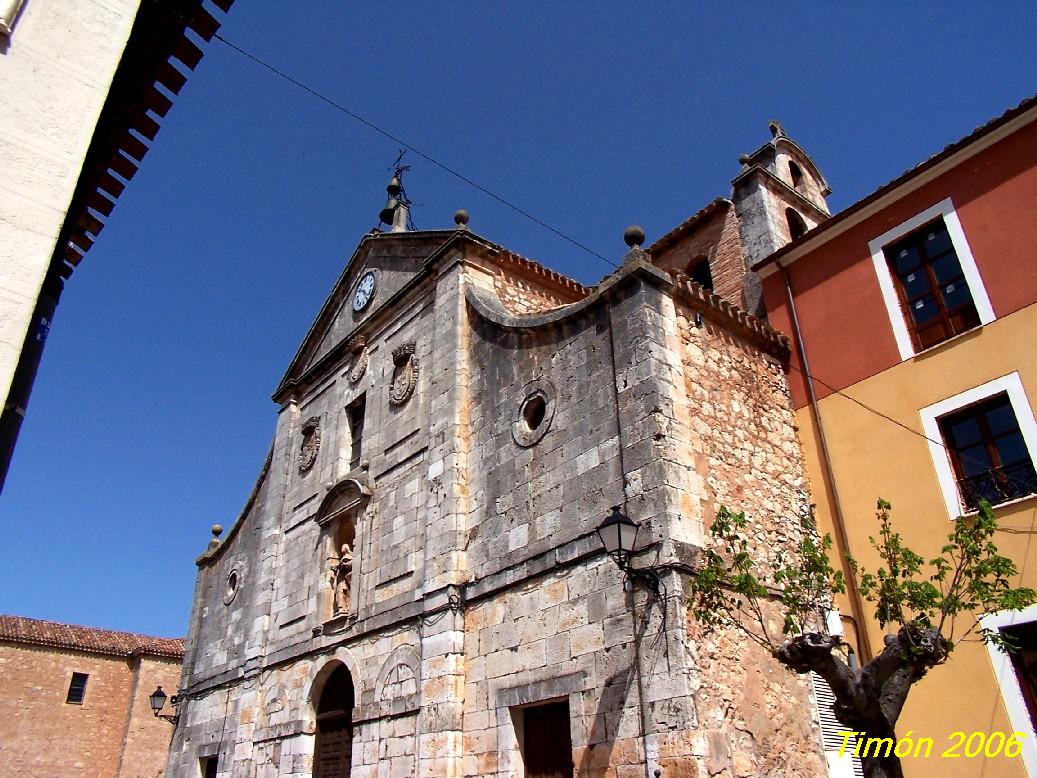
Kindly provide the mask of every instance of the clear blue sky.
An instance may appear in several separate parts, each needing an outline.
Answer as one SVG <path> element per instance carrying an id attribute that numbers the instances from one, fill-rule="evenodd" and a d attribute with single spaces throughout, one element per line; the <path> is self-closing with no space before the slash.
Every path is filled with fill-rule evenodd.
<path id="1" fill-rule="evenodd" d="M 165 122 L 155 145 L 61 300 L 0 507 L 5 546 L 0 573 L 0 612 L 171 636 L 186 631 L 197 556 L 206 546 L 211 523 L 232 524 L 253 484 L 274 430 L 276 408 L 269 397 L 359 238 L 375 224 L 397 146 L 214 40 Z M 624 226 L 640 222 L 652 240 L 728 189 L 740 156 L 768 139 L 767 120 L 774 118 L 814 157 L 832 186 L 831 209 L 838 211 L 1037 90 L 1037 5 L 1030 2 L 901 4 L 541 3 L 305 3 L 239 0 L 221 31 L 228 39 L 442 160 L 606 256 L 620 258 Z M 474 231 L 589 284 L 611 268 L 411 154 L 407 184 L 418 228 L 449 228 L 456 208 L 467 207 Z"/>

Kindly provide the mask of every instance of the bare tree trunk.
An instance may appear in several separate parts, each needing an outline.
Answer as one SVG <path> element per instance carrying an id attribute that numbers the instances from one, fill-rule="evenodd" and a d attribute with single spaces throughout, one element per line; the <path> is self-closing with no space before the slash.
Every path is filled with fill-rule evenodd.
<path id="1" fill-rule="evenodd" d="M 841 639 L 818 633 L 799 635 L 785 643 L 774 655 L 780 662 L 797 673 L 815 672 L 824 677 L 837 699 L 832 711 L 840 722 L 858 734 L 862 765 L 866 778 L 903 778 L 901 763 L 894 751 L 896 744 L 895 726 L 912 685 L 930 669 L 946 659 L 951 646 L 934 627 L 902 626 L 897 634 L 885 637 L 885 649 L 860 670 L 852 671 L 835 651 Z M 886 743 L 872 742 L 869 747 L 869 740 L 892 742 L 887 750 Z"/>

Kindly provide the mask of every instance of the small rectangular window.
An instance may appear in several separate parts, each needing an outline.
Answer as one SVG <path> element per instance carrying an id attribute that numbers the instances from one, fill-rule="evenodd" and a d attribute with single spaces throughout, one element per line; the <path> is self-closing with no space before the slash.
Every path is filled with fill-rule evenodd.
<path id="1" fill-rule="evenodd" d="M 199 761 L 201 774 L 202 778 L 217 778 L 218 766 L 218 756 L 210 756 L 206 757 L 202 757 Z"/>
<path id="2" fill-rule="evenodd" d="M 1037 473 L 1007 392 L 1001 392 L 973 405 L 938 418 L 939 429 L 949 452 L 963 505 L 970 510 L 975 510 L 983 499 L 993 505 L 1037 493 Z"/>
<path id="3" fill-rule="evenodd" d="M 82 704 L 85 696 L 85 689 L 89 675 L 84 673 L 73 672 L 66 699 L 66 703 L 71 704 Z"/>
<path id="4" fill-rule="evenodd" d="M 360 467 L 361 461 L 364 421 L 366 406 L 366 395 L 361 395 L 349 405 L 346 409 L 350 433 L 350 470 L 354 470 Z"/>
<path id="5" fill-rule="evenodd" d="M 922 350 L 980 325 L 980 318 L 960 262 L 943 219 L 939 218 L 883 249 L 900 301 L 915 349 Z"/>

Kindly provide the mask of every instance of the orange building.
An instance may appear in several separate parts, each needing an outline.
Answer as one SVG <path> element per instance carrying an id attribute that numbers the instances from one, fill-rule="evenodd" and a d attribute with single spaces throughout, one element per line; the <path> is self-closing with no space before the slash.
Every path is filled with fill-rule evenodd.
<path id="1" fill-rule="evenodd" d="M 995 543 L 1021 570 L 1021 584 L 1037 588 L 1037 550 L 1030 549 L 1037 526 L 1037 434 L 1033 406 L 1037 383 L 1037 98 L 1032 97 L 757 263 L 770 323 L 788 334 L 794 345 L 789 376 L 822 531 L 831 532 L 841 553 L 848 552 L 873 571 L 878 563 L 867 539 L 877 528 L 873 516 L 878 496 L 892 502 L 895 526 L 909 545 L 929 559 L 939 553 L 955 517 L 973 511 L 981 498 L 994 504 L 1000 527 Z M 1037 776 L 1036 696 L 1037 606 L 1021 612 L 988 615 L 985 626 L 1011 631 L 1023 644 L 1022 654 L 1009 658 L 978 643 L 960 644 L 947 666 L 935 669 L 912 691 L 897 730 L 948 744 L 950 732 L 1024 732 L 1024 750 L 1018 759 L 906 759 L 908 776 Z M 883 636 L 866 603 L 853 591 L 841 604 L 848 641 L 865 658 L 881 649 Z"/>
<path id="2" fill-rule="evenodd" d="M 66 778 L 155 778 L 162 775 L 173 727 L 152 713 L 148 696 L 160 685 L 169 690 L 176 690 L 184 651 L 184 640 L 157 638 L 13 616 L 0 617 L 0 774 L 14 776 L 60 776 Z"/>

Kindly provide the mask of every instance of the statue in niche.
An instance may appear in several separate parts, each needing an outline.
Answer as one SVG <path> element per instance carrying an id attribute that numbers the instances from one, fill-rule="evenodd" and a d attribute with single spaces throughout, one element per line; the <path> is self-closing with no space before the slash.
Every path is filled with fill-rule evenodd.
<path id="1" fill-rule="evenodd" d="M 334 556 L 330 557 L 331 565 L 330 576 L 332 584 L 334 601 L 333 610 L 335 616 L 348 612 L 350 606 L 353 563 L 353 551 L 349 543 L 342 543 L 338 557 Z"/>

